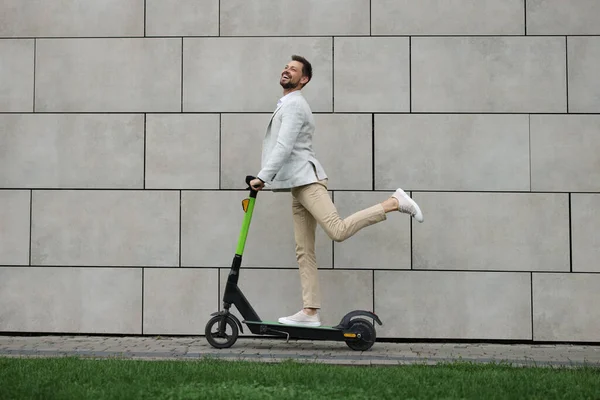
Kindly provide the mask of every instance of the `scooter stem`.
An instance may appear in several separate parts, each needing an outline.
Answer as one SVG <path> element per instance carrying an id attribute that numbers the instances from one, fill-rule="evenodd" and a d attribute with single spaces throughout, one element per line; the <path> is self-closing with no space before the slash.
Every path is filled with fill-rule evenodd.
<path id="1" fill-rule="evenodd" d="M 245 211 L 245 214 L 240 233 L 236 250 L 236 255 L 242 256 L 244 250 L 247 237 L 253 213 L 256 197 L 258 192 L 249 186 L 248 188 L 250 192 L 249 198 L 243 200 L 243 207 Z M 251 176 L 246 176 L 246 182 L 250 185 L 251 180 L 256 179 Z"/>

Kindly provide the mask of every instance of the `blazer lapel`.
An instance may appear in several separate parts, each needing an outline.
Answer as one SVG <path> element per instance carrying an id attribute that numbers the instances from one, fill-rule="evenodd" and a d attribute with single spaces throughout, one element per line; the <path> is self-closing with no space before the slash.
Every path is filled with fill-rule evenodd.
<path id="1" fill-rule="evenodd" d="M 276 114 L 282 106 L 283 104 L 283 102 L 280 103 L 272 114 L 268 124 L 267 130 L 269 130 L 270 127 L 273 119 Z M 302 95 L 301 94 L 298 90 L 298 92 L 294 92 L 292 93 L 297 93 L 298 95 Z"/>
<path id="2" fill-rule="evenodd" d="M 280 103 L 282 104 L 279 104 L 273 113 L 272 112 L 270 123 L 269 121 L 269 126 L 273 118 L 282 106 L 283 104 L 283 102 Z M 295 91 L 290 94 L 287 96 L 294 95 L 301 95 L 300 91 Z"/>
<path id="3" fill-rule="evenodd" d="M 282 107 L 283 103 L 279 104 L 281 105 L 278 105 L 274 112 L 272 113 L 271 118 L 269 124 L 269 126 L 271 122 L 274 117 L 281 107 Z"/>
<path id="4" fill-rule="evenodd" d="M 266 136 L 268 136 L 270 132 L 273 119 L 276 114 L 279 110 L 283 104 L 280 104 L 272 114 L 270 118 L 269 122 L 267 126 L 266 132 Z"/>

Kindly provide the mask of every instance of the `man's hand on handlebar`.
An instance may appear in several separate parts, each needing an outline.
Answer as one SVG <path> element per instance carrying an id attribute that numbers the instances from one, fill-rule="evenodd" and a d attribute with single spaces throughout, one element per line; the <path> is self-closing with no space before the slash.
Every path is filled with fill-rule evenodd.
<path id="1" fill-rule="evenodd" d="M 265 183 L 261 180 L 258 178 L 256 178 L 250 181 L 250 185 L 253 190 L 259 191 L 263 189 L 265 185 Z"/>

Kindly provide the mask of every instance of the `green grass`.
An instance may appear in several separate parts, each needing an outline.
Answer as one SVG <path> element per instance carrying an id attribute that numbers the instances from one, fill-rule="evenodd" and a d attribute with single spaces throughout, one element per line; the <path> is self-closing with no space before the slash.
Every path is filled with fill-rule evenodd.
<path id="1" fill-rule="evenodd" d="M 434 366 L 420 365 L 385 367 L 351 367 L 293 362 L 275 364 L 212 360 L 182 361 L 146 361 L 113 359 L 99 360 L 71 358 L 0 358 L 0 399 L 177 399 L 340 399 L 453 399 L 457 398 L 486 399 L 517 399 L 600 398 L 600 368 L 550 368 L 512 367 L 507 365 L 459 364 L 447 364 Z"/>

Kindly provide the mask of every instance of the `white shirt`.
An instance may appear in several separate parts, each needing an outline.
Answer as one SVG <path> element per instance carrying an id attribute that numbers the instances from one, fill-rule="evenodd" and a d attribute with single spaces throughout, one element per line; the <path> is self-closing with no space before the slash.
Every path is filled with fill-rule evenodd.
<path id="1" fill-rule="evenodd" d="M 293 91 L 285 95 L 278 100 L 277 107 L 278 107 L 286 101 L 289 96 L 290 96 L 298 92 L 299 94 L 299 91 Z"/>

